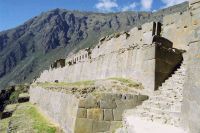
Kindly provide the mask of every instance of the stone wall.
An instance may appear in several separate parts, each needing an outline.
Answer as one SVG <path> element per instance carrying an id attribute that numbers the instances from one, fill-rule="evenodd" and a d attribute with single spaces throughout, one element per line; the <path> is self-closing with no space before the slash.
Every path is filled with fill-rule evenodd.
<path id="1" fill-rule="evenodd" d="M 173 42 L 173 47 L 176 48 L 186 50 L 188 49 L 188 46 L 187 46 L 190 40 L 190 31 L 191 33 L 190 26 L 191 28 L 190 21 L 190 14 L 187 10 L 187 12 L 182 12 L 169 15 L 165 16 L 163 20 L 163 27 L 162 36 Z"/>
<path id="2" fill-rule="evenodd" d="M 189 130 L 190 133 L 200 133 L 200 85 L 200 1 L 198 0 L 191 0 L 190 3 L 190 10 L 192 18 L 191 21 L 192 27 L 191 32 L 192 30 L 191 39 L 190 37 L 191 40 L 189 44 L 189 49 L 187 57 L 188 64 L 187 65 L 187 81 L 186 79 L 184 90 L 182 111 L 183 121 L 184 124 L 183 127 Z"/>
<path id="3" fill-rule="evenodd" d="M 122 116 L 123 112 L 127 109 L 135 108 L 138 105 L 142 103 L 142 101 L 146 100 L 148 97 L 143 95 L 123 94 L 104 93 L 100 94 L 99 94 L 98 98 L 94 96 L 90 95 L 86 99 L 80 100 L 79 105 L 76 123 L 75 132 L 76 133 L 90 133 L 103 132 L 110 131 L 108 132 L 113 132 L 118 128 L 122 126 Z"/>
<path id="4" fill-rule="evenodd" d="M 109 132 L 113 132 L 117 128 L 121 127 L 122 119 L 122 115 L 124 110 L 136 107 L 138 105 L 148 98 L 147 96 L 138 94 L 132 94 L 110 93 L 101 93 L 101 92 L 94 94 L 88 94 L 88 96 L 84 98 L 77 98 L 72 94 L 68 94 L 51 90 L 47 90 L 43 88 L 39 87 L 30 87 L 30 102 L 34 103 L 40 107 L 49 117 L 63 128 L 66 133 L 87 133 L 104 132 L 108 131 Z"/>
<path id="5" fill-rule="evenodd" d="M 97 58 L 93 58 L 90 60 L 62 68 L 44 71 L 41 75 L 37 80 L 37 82 L 53 82 L 57 80 L 60 82 L 73 82 L 85 80 L 89 80 L 104 79 L 112 77 L 119 77 L 130 78 L 134 80 L 142 83 L 145 89 L 152 91 L 156 89 L 172 72 L 176 65 L 180 63 L 181 59 L 181 53 L 176 50 L 174 51 L 170 48 L 166 48 L 165 44 L 156 44 L 154 43 L 150 45 L 145 45 L 141 47 L 123 49 L 103 55 L 102 55 Z"/>
<path id="6" fill-rule="evenodd" d="M 30 95 L 30 101 L 40 107 L 44 113 L 48 116 L 56 123 L 67 133 L 74 133 L 74 130 L 76 117 L 78 106 L 78 101 L 74 96 L 70 94 L 66 94 L 59 92 L 53 92 L 49 90 L 44 89 L 40 87 L 31 87 L 29 91 Z"/>
<path id="7" fill-rule="evenodd" d="M 100 56 L 97 58 L 82 62 L 69 66 L 62 68 L 46 70 L 41 75 L 37 80 L 37 82 L 43 82 L 47 81 L 50 82 L 54 82 L 56 79 L 60 82 L 73 82 L 85 80 L 89 80 L 104 79 L 112 77 L 121 77 L 134 79 L 136 81 L 142 82 L 143 86 L 149 90 L 153 90 L 154 89 L 154 85 L 155 77 L 154 79 L 155 65 L 155 45 L 151 45 L 140 48 L 130 49 L 122 49 L 119 51 L 114 52 Z"/>

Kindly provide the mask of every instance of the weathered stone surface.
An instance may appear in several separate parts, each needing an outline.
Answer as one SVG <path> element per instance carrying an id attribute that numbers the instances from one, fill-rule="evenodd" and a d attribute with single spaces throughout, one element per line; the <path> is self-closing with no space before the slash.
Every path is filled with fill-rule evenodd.
<path id="1" fill-rule="evenodd" d="M 200 71 L 200 42 L 197 42 L 190 44 L 190 48 L 188 52 L 188 59 L 187 72 L 188 76 L 184 86 L 184 91 L 183 98 L 184 96 L 182 110 L 182 114 L 184 126 L 184 128 L 189 129 L 190 132 L 193 133 L 198 133 L 200 130 L 200 96 L 199 98 L 200 92 L 200 77 L 199 79 Z"/>
<path id="2" fill-rule="evenodd" d="M 114 120 L 113 115 L 113 110 L 111 109 L 104 109 L 104 120 L 107 121 L 113 121 Z"/>
<path id="3" fill-rule="evenodd" d="M 94 121 L 89 119 L 79 118 L 76 119 L 75 130 L 74 129 L 75 133 L 93 133 L 93 125 Z"/>
<path id="4" fill-rule="evenodd" d="M 77 117 L 80 118 L 87 118 L 87 109 L 83 108 L 78 108 Z"/>
<path id="5" fill-rule="evenodd" d="M 104 132 L 109 131 L 110 127 L 110 125 L 111 123 L 107 121 L 94 121 L 93 124 L 93 133 L 100 132 Z"/>
<path id="6" fill-rule="evenodd" d="M 99 120 L 103 120 L 103 110 L 99 108 L 96 108 L 92 109 L 87 109 L 87 118 L 90 119 Z"/>
<path id="7" fill-rule="evenodd" d="M 99 103 L 98 103 L 96 98 L 90 95 L 85 99 L 83 99 L 79 101 L 79 107 L 82 108 L 94 108 L 99 107 Z"/>
<path id="8" fill-rule="evenodd" d="M 111 100 L 105 100 L 103 98 L 100 102 L 100 108 L 105 109 L 113 109 L 117 107 L 117 106 L 114 100 L 110 99 Z"/>
<path id="9" fill-rule="evenodd" d="M 122 122 L 120 121 L 112 121 L 111 124 L 110 128 L 110 132 L 112 132 L 112 133 L 116 131 L 116 129 L 120 128 L 121 126 L 122 128 Z"/>
<path id="10" fill-rule="evenodd" d="M 30 95 L 30 102 L 36 104 L 43 110 L 45 114 L 55 121 L 57 123 L 58 123 L 63 130 L 68 133 L 72 133 L 74 132 L 76 117 L 77 116 L 78 104 L 79 100 L 72 95 L 59 92 L 50 91 L 40 87 L 31 87 L 29 91 Z"/>
<path id="11" fill-rule="evenodd" d="M 138 95 L 138 101 L 143 101 L 148 99 L 148 96 L 144 95 Z"/>
<path id="12" fill-rule="evenodd" d="M 114 121 L 122 121 L 122 116 L 124 109 L 118 108 L 113 110 Z"/>
<path id="13" fill-rule="evenodd" d="M 134 107 L 138 105 L 139 101 L 135 100 L 137 101 L 133 100 L 118 100 L 116 101 L 117 107 L 117 108 L 126 109 L 134 108 Z"/>

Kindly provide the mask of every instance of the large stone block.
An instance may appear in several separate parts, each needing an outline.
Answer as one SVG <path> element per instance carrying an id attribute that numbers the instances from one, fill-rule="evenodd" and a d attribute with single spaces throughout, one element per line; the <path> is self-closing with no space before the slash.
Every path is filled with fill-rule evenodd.
<path id="1" fill-rule="evenodd" d="M 75 130 L 74 128 L 75 133 L 93 133 L 93 122 L 95 121 L 88 119 L 82 118 L 78 118 L 76 119 Z"/>
<path id="2" fill-rule="evenodd" d="M 96 108 L 92 109 L 87 109 L 87 118 L 90 119 L 99 120 L 103 120 L 103 110 L 99 108 Z"/>
<path id="3" fill-rule="evenodd" d="M 138 101 L 143 101 L 148 99 L 149 97 L 146 95 L 138 95 Z"/>
<path id="4" fill-rule="evenodd" d="M 104 109 L 104 120 L 107 121 L 113 121 L 114 120 L 113 115 L 113 110 L 111 109 Z"/>
<path id="5" fill-rule="evenodd" d="M 86 98 L 85 99 L 81 99 L 79 102 L 79 107 L 82 108 L 95 108 L 99 107 L 99 104 L 96 98 L 90 95 Z"/>
<path id="6" fill-rule="evenodd" d="M 138 106 L 138 101 L 136 100 L 118 100 L 116 101 L 117 107 L 118 108 L 125 109 L 129 109 L 134 108 L 137 104 Z"/>
<path id="7" fill-rule="evenodd" d="M 122 121 L 122 115 L 124 111 L 124 109 L 118 108 L 113 110 L 114 121 Z"/>
<path id="8" fill-rule="evenodd" d="M 107 121 L 94 121 L 93 124 L 93 133 L 101 132 L 105 132 L 110 130 L 110 127 L 111 123 Z"/>
<path id="9" fill-rule="evenodd" d="M 116 130 L 117 129 L 122 127 L 122 121 L 112 121 L 111 124 L 110 128 L 110 132 L 114 133 Z"/>
<path id="10" fill-rule="evenodd" d="M 111 99 L 110 100 L 106 100 L 102 99 L 100 102 L 100 108 L 105 109 L 113 109 L 117 107 L 115 101 Z"/>
<path id="11" fill-rule="evenodd" d="M 83 108 L 78 108 L 77 115 L 78 118 L 86 118 L 87 116 L 87 109 Z"/>

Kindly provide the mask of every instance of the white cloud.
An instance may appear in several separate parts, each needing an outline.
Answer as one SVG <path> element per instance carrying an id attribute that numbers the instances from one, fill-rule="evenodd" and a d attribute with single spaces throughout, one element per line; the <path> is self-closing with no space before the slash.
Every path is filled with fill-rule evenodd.
<path id="1" fill-rule="evenodd" d="M 99 0 L 99 2 L 94 6 L 99 10 L 104 12 L 108 12 L 113 10 L 113 9 L 118 7 L 118 5 L 116 1 L 117 0 Z"/>
<path id="2" fill-rule="evenodd" d="M 153 2 L 153 0 L 141 0 L 141 9 L 143 10 L 147 10 L 147 11 L 151 10 Z"/>
<path id="3" fill-rule="evenodd" d="M 123 7 L 122 10 L 122 11 L 135 10 L 135 9 L 137 5 L 138 4 L 134 2 L 129 5 Z"/>
<path id="4" fill-rule="evenodd" d="M 189 0 L 161 0 L 165 5 L 165 7 L 173 6 L 174 5 L 179 4 L 183 2 L 187 1 Z"/>

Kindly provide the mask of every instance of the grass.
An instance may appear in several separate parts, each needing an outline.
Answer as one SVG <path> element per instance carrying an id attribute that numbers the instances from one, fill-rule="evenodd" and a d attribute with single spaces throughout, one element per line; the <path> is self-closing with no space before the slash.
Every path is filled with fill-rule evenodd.
<path id="1" fill-rule="evenodd" d="M 16 132 L 23 132 L 46 133 L 56 133 L 57 131 L 57 127 L 48 121 L 48 119 L 43 116 L 33 104 L 26 102 L 28 103 L 23 103 L 18 106 L 16 111 L 14 112 L 12 118 L 11 116 L 10 124 L 11 122 L 10 127 L 12 130 L 11 132 L 15 133 Z"/>
<path id="2" fill-rule="evenodd" d="M 10 112 L 15 110 L 17 106 L 17 104 L 9 104 L 5 107 L 4 111 L 6 112 Z"/>
<path id="3" fill-rule="evenodd" d="M 109 78 L 109 79 L 118 81 L 128 85 L 130 87 L 139 87 L 142 85 L 130 79 L 123 78 L 117 77 L 111 77 L 113 78 Z"/>
<path id="4" fill-rule="evenodd" d="M 0 133 L 7 133 L 7 129 L 9 124 L 10 118 L 8 118 L 0 120 Z"/>
<path id="5" fill-rule="evenodd" d="M 20 92 L 21 91 L 17 90 L 15 91 L 10 95 L 9 99 L 9 103 L 14 103 L 18 102 L 18 99 Z"/>
<path id="6" fill-rule="evenodd" d="M 56 83 L 52 82 L 39 83 L 38 85 L 45 88 L 48 87 L 76 87 L 85 86 L 89 86 L 94 85 L 94 82 L 96 81 L 89 80 L 87 81 L 74 82 L 70 83 L 64 82 L 60 82 Z"/>
<path id="7" fill-rule="evenodd" d="M 33 105 L 29 105 L 30 107 L 30 108 L 26 110 L 26 114 L 30 116 L 30 117 L 33 121 L 33 127 L 35 131 L 35 132 L 40 133 L 46 133 L 44 132 L 49 133 L 54 133 L 56 132 L 56 128 L 45 119 L 37 110 Z"/>

